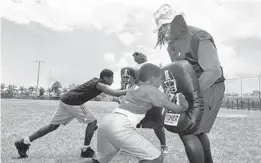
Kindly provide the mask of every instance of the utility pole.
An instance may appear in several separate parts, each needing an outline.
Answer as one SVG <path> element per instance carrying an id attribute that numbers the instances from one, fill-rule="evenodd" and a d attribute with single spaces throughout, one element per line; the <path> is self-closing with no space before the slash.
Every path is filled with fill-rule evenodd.
<path id="1" fill-rule="evenodd" d="M 50 99 L 50 85 L 49 87 L 50 83 L 50 78 L 51 74 L 51 70 L 50 68 L 48 79 L 48 99 Z"/>
<path id="2" fill-rule="evenodd" d="M 40 67 L 41 63 L 46 63 L 42 61 L 35 61 L 33 62 L 38 62 L 38 71 L 37 78 L 36 91 L 36 95 L 37 97 L 38 87 L 39 81 L 39 77 Z"/>

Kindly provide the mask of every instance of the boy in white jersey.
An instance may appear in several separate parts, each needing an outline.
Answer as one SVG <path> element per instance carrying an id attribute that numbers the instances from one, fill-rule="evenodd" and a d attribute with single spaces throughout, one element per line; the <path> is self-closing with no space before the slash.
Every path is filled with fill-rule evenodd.
<path id="1" fill-rule="evenodd" d="M 157 148 L 148 140 L 136 131 L 136 125 L 144 118 L 146 113 L 153 107 L 151 106 L 163 107 L 171 110 L 177 113 L 183 112 L 188 109 L 188 104 L 185 98 L 182 94 L 177 94 L 178 105 L 171 103 L 166 95 L 159 90 L 159 86 L 161 85 L 161 71 L 159 67 L 152 64 L 148 63 L 143 65 L 140 69 L 139 76 L 139 83 L 128 90 L 128 91 L 122 102 L 120 103 L 119 107 L 115 109 L 112 113 L 106 116 L 101 121 L 97 133 L 97 151 L 95 156 L 92 160 L 88 159 L 83 160 L 82 163 L 107 163 L 121 150 L 122 150 L 138 158 L 142 162 L 162 163 L 163 159 L 161 151 Z"/>

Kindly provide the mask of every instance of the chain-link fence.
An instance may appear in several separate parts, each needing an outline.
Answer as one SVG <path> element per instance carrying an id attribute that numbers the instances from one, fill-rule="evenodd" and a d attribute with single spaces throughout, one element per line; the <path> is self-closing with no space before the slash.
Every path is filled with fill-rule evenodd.
<path id="1" fill-rule="evenodd" d="M 261 100 L 260 81 L 261 76 L 256 77 L 242 78 L 226 79 L 225 83 L 226 87 L 226 90 L 223 103 L 223 107 L 230 109 L 251 110 L 260 110 L 261 112 Z"/>

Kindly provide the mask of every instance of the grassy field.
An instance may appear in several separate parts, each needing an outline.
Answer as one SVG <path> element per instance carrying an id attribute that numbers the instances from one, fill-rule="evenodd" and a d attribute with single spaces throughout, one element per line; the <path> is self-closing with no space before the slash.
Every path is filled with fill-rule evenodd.
<path id="1" fill-rule="evenodd" d="M 17 159 L 18 155 L 14 145 L 14 141 L 22 137 L 27 136 L 49 122 L 56 110 L 58 102 L 56 101 L 19 100 L 1 100 L 1 163 L 68 163 L 76 160 L 80 160 L 80 149 L 84 140 L 85 125 L 79 123 L 75 120 L 66 127 L 61 127 L 57 130 L 34 142 L 31 146 L 29 152 L 29 158 L 25 159 Z M 213 158 L 215 163 L 261 163 L 261 111 L 228 110 L 221 109 L 212 131 L 209 135 L 212 147 Z M 187 163 L 188 161 L 182 144 L 177 135 L 166 131 L 167 142 L 170 151 L 169 155 L 164 156 L 164 163 Z M 118 105 L 116 103 L 90 102 L 87 106 L 99 120 L 105 115 Z M 121 151 L 111 162 L 132 163 L 137 162 L 137 160 Z M 148 129 L 139 129 L 138 131 L 159 147 L 160 145 L 153 131 Z M 92 142 L 95 150 L 96 135 Z"/>

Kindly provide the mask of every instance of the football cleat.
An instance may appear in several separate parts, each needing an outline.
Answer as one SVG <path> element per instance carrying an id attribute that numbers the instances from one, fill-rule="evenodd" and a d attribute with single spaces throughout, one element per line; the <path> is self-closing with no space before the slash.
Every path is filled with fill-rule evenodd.
<path id="1" fill-rule="evenodd" d="M 95 152 L 91 147 L 89 147 L 85 150 L 87 151 L 83 151 L 83 149 L 81 149 L 81 157 L 88 158 L 92 158 L 94 156 Z"/>
<path id="2" fill-rule="evenodd" d="M 23 139 L 21 139 L 16 141 L 15 140 L 15 145 L 18 151 L 18 153 L 20 156 L 20 158 L 27 158 L 28 156 L 26 153 L 28 149 L 29 151 L 29 147 L 30 145 L 29 144 L 25 144 Z"/>

